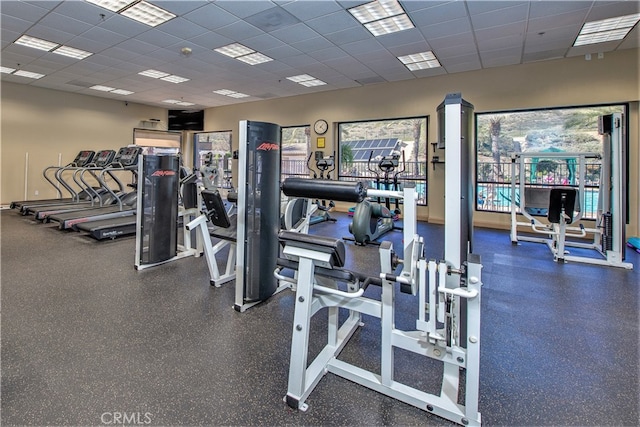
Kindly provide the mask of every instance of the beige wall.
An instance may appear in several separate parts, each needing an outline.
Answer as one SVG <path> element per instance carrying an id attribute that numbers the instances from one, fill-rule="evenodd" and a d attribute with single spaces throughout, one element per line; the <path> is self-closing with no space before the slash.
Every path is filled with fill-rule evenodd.
<path id="1" fill-rule="evenodd" d="M 333 125 L 327 136 L 325 152 L 331 153 L 336 141 L 336 122 L 424 115 L 430 115 L 428 142 L 437 141 L 436 109 L 447 93 L 460 92 L 466 100 L 474 104 L 476 112 L 633 101 L 630 120 L 630 162 L 631 222 L 627 232 L 636 236 L 640 227 L 638 223 L 638 166 L 639 162 L 638 137 L 639 120 L 637 102 L 640 98 L 638 76 L 638 49 L 605 54 L 604 59 L 587 61 L 582 57 L 542 62 L 376 85 L 273 100 L 268 100 L 207 109 L 205 113 L 205 128 L 210 131 L 234 129 L 234 149 L 237 148 L 237 122 L 244 119 L 277 123 L 284 126 L 310 124 L 321 117 Z M 419 209 L 419 217 L 439 224 L 444 221 L 444 169 L 437 166 L 435 171 L 429 167 L 429 207 Z M 474 220 L 477 225 L 508 228 L 510 219 L 508 214 L 477 213 Z"/>
<path id="2" fill-rule="evenodd" d="M 25 195 L 25 172 L 26 154 L 28 152 L 27 199 L 56 198 L 55 190 L 42 177 L 42 171 L 46 166 L 58 164 L 59 154 L 63 165 L 69 163 L 80 150 L 90 150 L 117 149 L 133 142 L 133 128 L 140 127 L 140 121 L 152 118 L 167 119 L 167 109 L 107 99 L 3 82 L 1 89 L 1 164 L 0 193 L 2 206 L 14 200 L 23 200 Z"/>
<path id="3" fill-rule="evenodd" d="M 326 153 L 332 152 L 335 141 L 335 123 L 345 121 L 430 115 L 428 142 L 436 141 L 436 108 L 449 92 L 461 92 L 464 98 L 473 104 L 476 112 L 633 101 L 630 116 L 630 168 L 631 224 L 628 228 L 628 235 L 638 235 L 639 221 L 638 166 L 640 162 L 639 137 L 640 119 L 638 109 L 639 92 L 638 71 L 639 50 L 605 53 L 604 59 L 587 61 L 580 57 L 382 84 L 273 100 L 268 100 L 207 109 L 205 113 L 205 130 L 210 131 L 233 129 L 236 149 L 238 121 L 247 120 L 274 122 L 284 126 L 311 124 L 321 117 L 333 125 L 327 136 Z M 33 197 L 34 190 L 46 185 L 39 174 L 46 165 L 57 162 L 58 153 L 63 152 L 63 162 L 67 162 L 80 148 L 97 149 L 123 146 L 132 141 L 132 130 L 143 119 L 166 117 L 165 110 L 130 103 L 128 107 L 122 102 L 46 90 L 28 86 L 3 84 L 2 92 L 2 204 L 23 197 L 24 153 L 30 152 L 29 197 Z M 420 217 L 436 223 L 444 222 L 443 186 L 444 174 L 442 166 L 434 170 L 429 167 L 429 207 L 420 209 Z M 478 213 L 475 218 L 477 225 L 508 228 L 509 215 Z M 191 162 L 191 146 L 185 145 L 185 161 Z M 191 136 L 182 138 L 189 145 Z"/>

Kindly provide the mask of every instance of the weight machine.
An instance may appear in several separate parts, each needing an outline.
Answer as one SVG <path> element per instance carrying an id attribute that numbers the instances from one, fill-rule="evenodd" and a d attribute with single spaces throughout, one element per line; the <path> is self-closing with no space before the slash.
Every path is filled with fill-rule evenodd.
<path id="1" fill-rule="evenodd" d="M 184 226 L 188 231 L 196 230 L 203 245 L 205 257 L 210 274 L 210 284 L 219 287 L 223 284 L 235 279 L 236 275 L 236 253 L 237 231 L 237 217 L 234 212 L 233 201 L 227 209 L 218 190 L 202 189 L 201 197 L 206 207 L 205 212 Z M 229 246 L 224 272 L 222 275 L 217 264 L 216 255 Z M 214 230 L 209 230 L 207 223 L 209 221 L 215 226 Z M 212 244 L 211 237 L 219 239 L 219 243 Z"/>
<path id="2" fill-rule="evenodd" d="M 459 94 L 451 94 L 445 99 L 446 109 L 447 166 L 445 183 L 446 195 L 445 257 L 442 261 L 426 260 L 423 253 L 424 241 L 417 233 L 416 211 L 417 195 L 414 186 L 408 185 L 401 191 L 367 189 L 363 183 L 329 183 L 317 180 L 287 179 L 283 184 L 283 192 L 296 197 L 322 198 L 328 193 L 337 201 L 360 202 L 366 197 L 390 197 L 404 199 L 405 221 L 403 232 L 403 259 L 399 259 L 390 242 L 382 242 L 379 249 L 381 273 L 374 277 L 345 269 L 345 243 L 340 239 L 283 231 L 279 233 L 284 258 L 279 259 L 274 275 L 280 280 L 291 284 L 296 293 L 287 395 L 283 398 L 289 407 L 305 411 L 308 407 L 306 401 L 325 374 L 329 372 L 462 425 L 481 425 L 481 416 L 478 410 L 480 338 L 481 265 L 479 257 L 471 253 L 473 197 L 469 197 L 473 165 L 470 161 L 472 141 L 460 128 L 470 129 L 471 114 L 463 114 L 464 102 Z M 394 348 L 400 348 L 442 362 L 443 368 L 441 388 L 439 394 L 431 394 L 394 380 Z M 363 315 L 379 318 L 381 326 L 381 356 L 379 373 L 371 372 L 339 359 L 339 355 L 357 329 L 363 325 Z M 405 331 L 395 327 L 395 282 L 400 283 L 400 290 L 418 297 L 419 312 L 415 330 Z M 310 326 L 312 317 L 325 307 L 328 311 L 328 342 L 309 365 L 308 352 L 311 339 Z M 380 301 L 364 296 L 366 288 L 372 285 L 383 287 Z M 340 310 L 346 310 L 349 316 L 340 324 Z M 282 274 L 285 269 L 296 270 L 293 277 Z M 461 219 L 458 223 L 449 224 L 450 219 Z M 346 283 L 346 290 L 338 288 Z"/>
<path id="3" fill-rule="evenodd" d="M 202 251 L 197 241 L 193 243 L 191 233 L 184 226 L 197 216 L 199 204 L 196 189 L 196 174 L 187 174 L 181 179 L 180 157 L 175 155 L 152 155 L 146 154 L 140 156 L 138 163 L 138 189 L 136 219 L 136 239 L 135 270 L 141 270 L 189 256 L 199 257 Z M 180 216 L 182 223 L 182 244 L 178 240 L 178 223 Z M 182 188 L 182 206 L 179 206 L 179 193 Z"/>
<path id="4" fill-rule="evenodd" d="M 599 117 L 599 132 L 603 137 L 603 155 L 595 153 L 541 152 L 513 153 L 511 167 L 511 240 L 513 244 L 523 241 L 547 244 L 556 262 L 569 261 L 633 269 L 633 264 L 625 262 L 625 247 L 624 226 L 626 222 L 626 195 L 624 184 L 626 180 L 625 153 L 623 141 L 623 133 L 622 114 L 617 113 Z M 577 168 L 577 185 L 548 187 L 527 185 L 526 165 L 534 159 L 546 159 L 565 159 L 569 165 L 574 164 Z M 587 199 L 585 189 L 587 159 L 601 159 L 600 179 L 595 223 L 596 227 L 586 227 L 580 222 L 587 207 Z M 568 247 L 594 250 L 598 257 L 571 255 L 567 252 Z M 544 237 L 518 234 L 518 227 L 525 228 L 536 234 L 547 235 Z M 523 215 L 527 221 L 518 221 L 518 214 Z M 544 216 L 535 214 L 546 212 L 546 221 L 541 220 Z M 515 202 L 519 196 L 519 213 Z"/>

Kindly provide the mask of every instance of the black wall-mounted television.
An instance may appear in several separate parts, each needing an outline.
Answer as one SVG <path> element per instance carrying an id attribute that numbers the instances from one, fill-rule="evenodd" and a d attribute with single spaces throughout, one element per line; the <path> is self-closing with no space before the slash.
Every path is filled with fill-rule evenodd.
<path id="1" fill-rule="evenodd" d="M 168 115 L 168 130 L 185 130 L 204 131 L 204 110 L 169 110 Z"/>

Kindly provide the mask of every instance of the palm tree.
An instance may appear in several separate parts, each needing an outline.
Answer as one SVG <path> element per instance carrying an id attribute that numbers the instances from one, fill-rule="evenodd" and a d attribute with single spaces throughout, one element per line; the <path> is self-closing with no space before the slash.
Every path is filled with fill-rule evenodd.
<path id="1" fill-rule="evenodd" d="M 500 160 L 500 148 L 499 144 L 501 129 L 501 123 L 502 117 L 498 116 L 490 118 L 490 126 L 491 148 L 493 163 L 493 181 L 497 182 L 500 175 L 501 175 Z"/>

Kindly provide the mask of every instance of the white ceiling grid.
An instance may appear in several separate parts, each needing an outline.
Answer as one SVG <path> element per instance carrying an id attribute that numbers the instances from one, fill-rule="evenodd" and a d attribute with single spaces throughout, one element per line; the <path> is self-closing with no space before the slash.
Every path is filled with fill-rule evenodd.
<path id="1" fill-rule="evenodd" d="M 298 1 L 240 0 L 203 1 L 199 0 L 150 0 L 178 17 L 155 27 L 151 27 L 85 1 L 30 1 L 4 0 L 0 2 L 1 25 L 1 61 L 3 66 L 45 74 L 43 78 L 35 80 L 3 73 L 2 80 L 65 91 L 166 107 L 165 98 L 195 103 L 195 109 L 281 97 L 509 65 L 640 47 L 637 25 L 624 40 L 577 47 L 572 46 L 584 22 L 640 12 L 638 1 L 455 1 L 399 0 L 416 28 L 377 37 L 372 35 L 346 10 L 367 1 L 302 0 Z M 94 53 L 83 61 L 12 43 L 24 34 Z M 253 66 L 213 51 L 230 43 L 240 43 L 274 60 Z M 411 72 L 403 66 L 397 57 L 432 50 L 443 67 Z M 187 82 L 177 84 L 138 75 L 149 68 L 188 78 Z M 322 86 L 306 87 L 285 79 L 298 74 L 308 74 L 327 83 Z M 136 92 L 130 95 L 121 95 L 89 89 L 92 85 L 102 85 Z M 248 94 L 246 98 L 237 99 L 213 93 L 221 88 Z M 192 49 L 190 54 L 183 54 L 183 48 Z"/>

